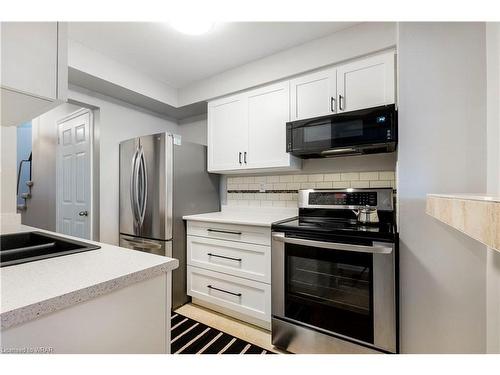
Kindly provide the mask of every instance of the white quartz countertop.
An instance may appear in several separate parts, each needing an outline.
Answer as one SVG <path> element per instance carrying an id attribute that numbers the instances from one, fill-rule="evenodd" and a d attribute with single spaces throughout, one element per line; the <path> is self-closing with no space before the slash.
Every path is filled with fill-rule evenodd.
<path id="1" fill-rule="evenodd" d="M 485 194 L 463 193 L 458 193 L 456 194 L 428 194 L 429 197 L 447 198 L 451 199 L 472 200 L 491 202 L 500 202 L 500 195 Z"/>
<path id="2" fill-rule="evenodd" d="M 92 241 L 82 241 L 100 245 L 100 249 L 26 263 L 4 267 L 0 268 L 1 292 L 1 324 L 2 330 L 38 317 L 96 297 L 112 291 L 162 274 L 178 267 L 178 260 Z M 3 225 L 0 229 L 1 234 L 15 233 L 40 230 L 34 228 L 15 224 L 13 225 Z M 81 241 L 77 238 L 61 235 L 57 233 L 41 231 Z"/>
<path id="3" fill-rule="evenodd" d="M 188 215 L 183 217 L 184 220 L 198 221 L 233 224 L 270 227 L 272 223 L 297 216 L 298 210 L 295 208 L 262 208 L 240 207 L 234 207 L 222 206 L 222 210 L 218 212 L 214 212 L 194 215 Z"/>

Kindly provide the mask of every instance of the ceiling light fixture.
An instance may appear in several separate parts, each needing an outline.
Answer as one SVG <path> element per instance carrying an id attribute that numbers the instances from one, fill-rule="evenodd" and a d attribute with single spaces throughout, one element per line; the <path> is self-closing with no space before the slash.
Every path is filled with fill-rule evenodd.
<path id="1" fill-rule="evenodd" d="M 182 33 L 190 35 L 201 35 L 207 33 L 214 28 L 214 22 L 209 21 L 191 20 L 181 20 L 179 21 L 173 21 L 169 22 L 170 26 Z"/>

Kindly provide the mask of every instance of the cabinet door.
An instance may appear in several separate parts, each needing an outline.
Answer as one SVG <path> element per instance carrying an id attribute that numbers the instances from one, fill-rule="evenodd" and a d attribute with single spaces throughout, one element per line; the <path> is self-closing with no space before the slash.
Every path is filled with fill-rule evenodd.
<path id="1" fill-rule="evenodd" d="M 289 119 L 289 81 L 268 86 L 249 92 L 247 97 L 248 119 L 248 145 L 247 152 L 244 164 L 246 168 L 261 168 L 288 167 L 290 162 L 290 157 L 286 150 L 286 123 Z"/>
<path id="2" fill-rule="evenodd" d="M 338 106 L 339 112 L 343 112 L 389 104 L 394 103 L 395 99 L 395 84 L 394 53 L 390 52 L 354 61 L 350 63 L 338 67 L 337 72 L 338 94 Z"/>
<path id="3" fill-rule="evenodd" d="M 6 88 L 49 99 L 57 99 L 57 84 L 58 26 L 56 22 L 2 22 L 1 29 L 1 85 Z"/>
<path id="4" fill-rule="evenodd" d="M 247 145 L 247 118 L 246 97 L 243 95 L 237 95 L 210 102 L 208 108 L 208 171 L 221 171 L 241 169 L 243 165 L 243 153 L 246 149 Z"/>
<path id="5" fill-rule="evenodd" d="M 316 117 L 336 113 L 336 69 L 327 69 L 322 71 L 312 73 L 298 77 L 290 81 L 291 99 L 291 121 Z"/>

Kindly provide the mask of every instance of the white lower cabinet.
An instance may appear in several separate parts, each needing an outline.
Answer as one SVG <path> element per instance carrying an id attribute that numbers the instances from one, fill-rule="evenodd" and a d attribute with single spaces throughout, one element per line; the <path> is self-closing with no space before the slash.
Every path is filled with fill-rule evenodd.
<path id="1" fill-rule="evenodd" d="M 271 319 L 271 262 L 270 229 L 265 227 L 247 226 L 238 226 L 237 230 L 241 235 L 233 235 L 229 238 L 220 236 L 224 235 L 223 230 L 236 232 L 231 224 L 215 225 L 213 223 L 188 221 L 187 226 L 187 294 L 193 298 L 193 303 L 201 305 L 266 329 L 270 329 Z M 253 233 L 260 235 L 247 236 Z M 254 243 L 247 242 L 250 238 Z M 220 237 L 213 238 L 213 234 Z"/>

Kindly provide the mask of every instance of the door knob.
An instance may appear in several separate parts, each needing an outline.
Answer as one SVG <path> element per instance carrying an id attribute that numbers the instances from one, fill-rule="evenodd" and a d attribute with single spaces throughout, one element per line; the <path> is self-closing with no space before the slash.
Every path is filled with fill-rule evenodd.
<path id="1" fill-rule="evenodd" d="M 81 211 L 77 214 L 80 216 L 88 216 L 88 211 Z"/>

